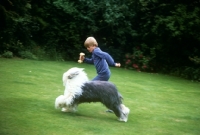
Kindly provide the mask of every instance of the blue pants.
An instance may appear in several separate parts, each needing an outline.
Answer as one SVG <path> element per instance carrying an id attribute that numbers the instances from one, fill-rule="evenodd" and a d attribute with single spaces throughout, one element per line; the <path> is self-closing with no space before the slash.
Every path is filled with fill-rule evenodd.
<path id="1" fill-rule="evenodd" d="M 93 77 L 92 81 L 108 81 L 110 77 L 110 74 L 106 74 L 102 75 L 97 75 L 94 79 Z"/>

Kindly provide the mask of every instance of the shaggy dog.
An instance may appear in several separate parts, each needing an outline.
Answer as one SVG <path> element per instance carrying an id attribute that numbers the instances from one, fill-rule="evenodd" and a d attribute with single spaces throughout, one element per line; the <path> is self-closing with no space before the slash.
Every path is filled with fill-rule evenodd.
<path id="1" fill-rule="evenodd" d="M 89 81 L 87 75 L 83 70 L 83 68 L 77 68 L 75 67 L 68 70 L 68 71 L 63 74 L 63 84 L 65 87 L 64 95 L 61 95 L 56 98 L 55 103 L 55 109 L 62 108 L 63 113 L 64 112 L 75 112 L 78 105 L 78 104 L 86 102 L 100 102 L 105 105 L 108 109 L 112 110 L 118 118 L 119 121 L 122 121 L 127 122 L 128 118 L 128 115 L 130 111 L 129 108 L 122 104 L 122 97 L 120 93 L 118 91 L 115 85 L 110 82 L 104 81 Z"/>

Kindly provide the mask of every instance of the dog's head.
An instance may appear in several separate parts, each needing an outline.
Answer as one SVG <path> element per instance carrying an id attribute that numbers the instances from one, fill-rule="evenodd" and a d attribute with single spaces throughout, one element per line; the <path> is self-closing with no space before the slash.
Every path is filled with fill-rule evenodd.
<path id="1" fill-rule="evenodd" d="M 81 73 L 83 72 L 84 68 L 80 68 L 74 67 L 68 70 L 68 71 L 63 74 L 63 84 L 65 87 L 66 82 L 68 79 L 72 79 L 76 77 Z"/>

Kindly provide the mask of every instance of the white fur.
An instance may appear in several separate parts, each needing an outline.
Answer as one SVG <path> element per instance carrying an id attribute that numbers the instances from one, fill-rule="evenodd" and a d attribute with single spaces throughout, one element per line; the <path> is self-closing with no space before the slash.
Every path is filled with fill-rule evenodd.
<path id="1" fill-rule="evenodd" d="M 121 104 L 122 112 L 123 112 L 118 120 L 121 121 L 127 122 L 128 118 L 128 114 L 130 113 L 130 109 L 123 104 Z"/>
<path id="2" fill-rule="evenodd" d="M 66 103 L 65 98 L 65 96 L 63 95 L 61 95 L 57 97 L 55 101 L 55 108 L 58 109 L 65 106 L 65 101 Z"/>
<path id="3" fill-rule="evenodd" d="M 68 71 L 63 74 L 63 84 L 65 87 L 64 95 L 66 98 L 66 103 L 67 105 L 71 105 L 72 101 L 75 96 L 76 95 L 80 95 L 82 94 L 82 90 L 81 87 L 85 82 L 89 80 L 86 73 L 82 70 L 84 70 L 83 68 L 79 68 L 75 67 L 68 70 Z M 73 77 L 73 79 L 69 79 L 68 77 Z M 78 77 L 77 75 L 78 73 Z"/>
<path id="4" fill-rule="evenodd" d="M 76 109 L 77 105 L 72 105 L 74 106 L 68 105 L 66 104 L 67 98 L 66 96 L 62 95 L 61 95 L 57 97 L 55 103 L 55 108 L 57 109 L 62 108 L 62 111 L 65 112 L 76 112 Z"/>

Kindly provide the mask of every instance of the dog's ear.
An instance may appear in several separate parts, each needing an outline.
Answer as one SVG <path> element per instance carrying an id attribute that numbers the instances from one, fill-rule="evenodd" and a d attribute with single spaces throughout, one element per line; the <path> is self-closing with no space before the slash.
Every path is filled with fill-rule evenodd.
<path id="1" fill-rule="evenodd" d="M 77 70 L 71 73 L 70 74 L 68 77 L 68 79 L 71 79 L 78 75 L 80 74 L 78 73 L 80 73 L 85 69 L 83 68 L 74 68 Z"/>
<path id="2" fill-rule="evenodd" d="M 71 79 L 80 74 L 78 73 L 81 71 L 77 71 L 72 73 L 68 76 L 68 79 Z"/>
<path id="3" fill-rule="evenodd" d="M 72 74 L 72 78 L 78 75 L 79 73 L 79 71 L 77 71 Z"/>

